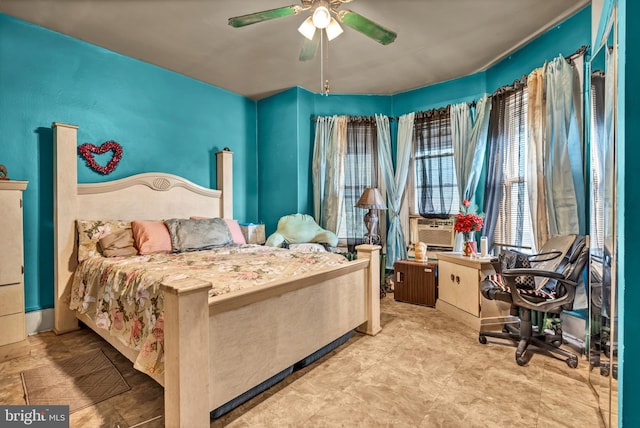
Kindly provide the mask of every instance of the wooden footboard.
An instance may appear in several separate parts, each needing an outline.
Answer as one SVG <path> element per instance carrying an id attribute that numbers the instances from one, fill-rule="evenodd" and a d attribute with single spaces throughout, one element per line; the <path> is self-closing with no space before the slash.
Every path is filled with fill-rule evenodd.
<path id="1" fill-rule="evenodd" d="M 204 427 L 210 425 L 209 412 L 302 359 L 353 329 L 373 336 L 381 330 L 379 293 L 380 279 L 379 245 L 360 245 L 358 249 L 358 260 L 293 280 L 287 279 L 265 286 L 208 298 L 211 283 L 195 280 L 181 280 L 161 285 L 164 296 L 164 376 L 150 375 L 165 387 L 165 424 L 169 427 Z M 219 190 L 206 189 L 174 176 L 153 173 L 96 185 L 77 185 L 77 126 L 55 123 L 54 127 L 55 159 L 55 332 L 62 333 L 77 328 L 77 316 L 133 362 L 138 354 L 101 329 L 87 316 L 77 314 L 69 309 L 69 297 L 72 274 L 77 264 L 75 221 L 80 218 L 130 220 L 144 218 L 183 218 L 195 215 L 231 218 L 231 190 L 231 151 L 217 153 Z"/>
<path id="2" fill-rule="evenodd" d="M 165 422 L 168 427 L 196 427 L 209 425 L 209 412 L 297 362 L 351 330 L 356 328 L 363 333 L 374 335 L 380 331 L 379 272 L 379 246 L 363 245 L 358 248 L 359 259 L 337 269 L 309 275 L 295 281 L 283 281 L 258 289 L 251 289 L 207 299 L 206 284 L 175 284 L 165 287 Z"/>
<path id="3" fill-rule="evenodd" d="M 209 408 L 216 408 L 294 364 L 353 329 L 361 327 L 363 331 L 373 334 L 379 332 L 379 288 L 370 294 L 372 284 L 368 282 L 370 271 L 376 269 L 363 254 L 379 253 L 377 248 L 360 248 L 361 259 L 337 269 L 314 274 L 293 282 L 284 281 L 254 293 L 248 293 L 242 296 L 220 296 L 224 299 L 212 299 L 209 307 L 210 363 L 210 385 Z M 374 295 L 376 299 L 368 299 L 368 295 Z M 380 278 L 379 272 L 371 277 Z"/>

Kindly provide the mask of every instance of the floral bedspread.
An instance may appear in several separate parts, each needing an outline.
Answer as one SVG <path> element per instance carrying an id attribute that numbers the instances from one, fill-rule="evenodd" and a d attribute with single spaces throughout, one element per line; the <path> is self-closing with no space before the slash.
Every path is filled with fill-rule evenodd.
<path id="1" fill-rule="evenodd" d="M 70 308 L 90 316 L 99 328 L 104 328 L 126 345 L 140 351 L 133 367 L 146 373 L 162 373 L 164 369 L 163 358 L 164 337 L 163 296 L 159 288 L 162 282 L 188 278 L 204 280 L 214 284 L 209 293 L 210 297 L 252 287 L 258 287 L 283 278 L 290 278 L 348 262 L 343 256 L 329 253 L 303 253 L 271 247 L 252 245 L 234 245 L 217 249 L 171 254 L 158 254 L 141 256 L 104 258 L 100 257 L 89 258 L 80 263 L 74 275 Z"/>

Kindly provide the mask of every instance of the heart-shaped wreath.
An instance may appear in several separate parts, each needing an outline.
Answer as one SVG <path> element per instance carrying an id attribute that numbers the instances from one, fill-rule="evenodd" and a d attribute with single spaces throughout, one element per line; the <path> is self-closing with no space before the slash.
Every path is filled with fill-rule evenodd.
<path id="1" fill-rule="evenodd" d="M 101 174 L 106 175 L 112 172 L 116 167 L 123 155 L 122 145 L 114 141 L 108 141 L 99 146 L 89 143 L 85 143 L 79 146 L 79 151 L 81 155 L 85 160 L 87 165 L 92 169 Z M 94 157 L 94 154 L 103 154 L 109 151 L 113 151 L 113 158 L 108 162 L 106 166 L 102 166 L 97 163 Z"/>

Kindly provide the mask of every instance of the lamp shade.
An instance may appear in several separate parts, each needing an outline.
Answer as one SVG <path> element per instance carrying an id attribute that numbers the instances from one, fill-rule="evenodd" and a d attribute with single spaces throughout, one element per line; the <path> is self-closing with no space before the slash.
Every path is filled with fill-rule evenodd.
<path id="1" fill-rule="evenodd" d="M 373 209 L 386 210 L 387 208 L 383 198 L 378 188 L 366 188 L 358 201 L 355 206 L 360 208 Z"/>
<path id="2" fill-rule="evenodd" d="M 343 31 L 343 30 L 337 21 L 333 18 L 331 18 L 330 22 L 327 28 L 326 29 L 327 39 L 330 41 L 334 39 L 344 32 Z"/>
<path id="3" fill-rule="evenodd" d="M 310 16 L 299 26 L 298 30 L 303 36 L 310 40 L 312 40 L 315 33 L 316 29 L 315 25 L 313 24 L 312 17 Z"/>

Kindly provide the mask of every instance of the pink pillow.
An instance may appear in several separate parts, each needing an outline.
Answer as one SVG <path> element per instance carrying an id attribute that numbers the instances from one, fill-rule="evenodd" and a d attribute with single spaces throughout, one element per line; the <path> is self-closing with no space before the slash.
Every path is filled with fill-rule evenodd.
<path id="1" fill-rule="evenodd" d="M 241 229 L 237 220 L 231 219 L 224 219 L 231 232 L 234 243 L 239 244 L 246 244 L 246 241 Z"/>
<path id="2" fill-rule="evenodd" d="M 131 222 L 131 224 L 134 240 L 140 254 L 143 255 L 166 252 L 172 252 L 171 239 L 168 230 L 163 221 L 140 221 L 136 220 Z"/>
<path id="3" fill-rule="evenodd" d="M 233 219 L 224 219 L 231 232 L 234 243 L 239 244 L 246 244 L 246 240 L 237 220 Z M 200 220 L 209 219 L 209 217 L 191 216 L 190 219 L 195 220 Z"/>

